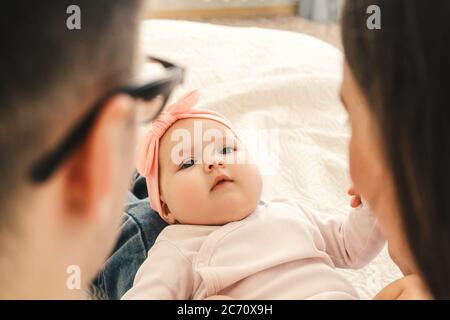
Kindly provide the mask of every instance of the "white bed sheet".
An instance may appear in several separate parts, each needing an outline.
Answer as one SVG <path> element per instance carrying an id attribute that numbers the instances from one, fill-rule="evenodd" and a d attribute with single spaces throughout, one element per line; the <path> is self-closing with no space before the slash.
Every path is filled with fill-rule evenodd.
<path id="1" fill-rule="evenodd" d="M 317 39 L 301 34 L 268 29 L 229 27 L 183 21 L 155 20 L 142 23 L 142 47 L 145 52 L 169 59 L 187 67 L 187 77 L 184 85 L 176 90 L 172 98 L 175 99 L 189 90 L 198 89 L 201 94 L 199 106 L 218 111 L 228 117 L 237 129 L 241 131 L 247 146 L 251 148 L 263 175 L 264 182 L 263 199 L 268 200 L 273 197 L 286 196 L 291 197 L 318 215 L 346 215 L 349 210 L 349 198 L 346 193 L 350 183 L 347 164 L 347 148 L 349 133 L 346 115 L 337 95 L 341 79 L 342 54 L 339 50 Z M 352 282 L 363 299 L 371 299 L 383 286 L 401 276 L 398 268 L 391 262 L 385 249 L 376 259 L 363 269 L 339 271 Z"/>

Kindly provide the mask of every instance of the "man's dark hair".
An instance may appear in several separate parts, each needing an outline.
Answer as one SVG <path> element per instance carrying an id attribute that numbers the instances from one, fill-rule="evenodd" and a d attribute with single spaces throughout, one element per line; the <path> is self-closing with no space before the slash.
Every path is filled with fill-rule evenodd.
<path id="1" fill-rule="evenodd" d="M 401 218 L 411 250 L 421 273 L 435 298 L 450 299 L 450 116 L 449 108 L 450 92 L 449 72 L 450 68 L 450 1 L 444 0 L 425 1 L 421 0 L 348 0 L 343 11 L 342 32 L 346 58 L 356 80 L 369 103 L 382 135 L 385 156 L 393 175 Z M 369 5 L 377 5 L 381 10 L 381 30 L 369 30 L 365 24 L 369 16 L 366 12 Z"/>
<path id="2" fill-rule="evenodd" d="M 140 0 L 52 0 L 27 1 L 19 0 L 6 2 L 0 9 L 0 17 L 2 46 L 0 56 L 0 225 L 4 225 L 7 214 L 17 202 L 19 194 L 23 202 L 27 199 L 27 194 L 21 193 L 28 184 L 26 178 L 31 165 L 39 159 L 45 151 L 55 147 L 76 122 L 88 112 L 88 108 L 104 93 L 122 84 L 131 76 L 136 50 L 138 19 L 140 8 Z M 71 5 L 78 5 L 81 13 L 81 29 L 69 29 L 66 24 L 73 12 L 67 13 L 67 8 Z"/>

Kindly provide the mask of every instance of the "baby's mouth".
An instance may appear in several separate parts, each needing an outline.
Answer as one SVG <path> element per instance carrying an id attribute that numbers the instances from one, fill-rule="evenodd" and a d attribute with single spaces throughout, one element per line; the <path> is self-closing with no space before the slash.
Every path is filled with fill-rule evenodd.
<path id="1" fill-rule="evenodd" d="M 221 175 L 215 178 L 212 188 L 211 187 L 210 191 L 213 191 L 235 181 L 225 175 Z"/>

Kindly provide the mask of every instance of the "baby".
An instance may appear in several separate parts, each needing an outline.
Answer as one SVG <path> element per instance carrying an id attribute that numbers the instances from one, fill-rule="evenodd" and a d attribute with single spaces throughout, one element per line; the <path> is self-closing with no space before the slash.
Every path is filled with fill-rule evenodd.
<path id="1" fill-rule="evenodd" d="M 136 275 L 133 286 L 121 299 L 204 299 L 218 294 L 236 299 L 357 299 L 358 295 L 350 283 L 336 271 L 336 267 L 345 268 L 358 268 L 363 266 L 378 254 L 385 242 L 376 220 L 364 204 L 351 211 L 345 219 L 332 219 L 324 220 L 308 212 L 292 201 L 282 199 L 260 204 L 262 180 L 256 165 L 252 164 L 248 153 L 229 123 L 221 115 L 211 111 L 192 108 L 198 100 L 198 92 L 192 92 L 183 97 L 159 116 L 153 123 L 140 147 L 138 170 L 146 177 L 151 206 L 170 225 L 162 231 Z M 205 146 L 205 141 L 211 142 Z"/>

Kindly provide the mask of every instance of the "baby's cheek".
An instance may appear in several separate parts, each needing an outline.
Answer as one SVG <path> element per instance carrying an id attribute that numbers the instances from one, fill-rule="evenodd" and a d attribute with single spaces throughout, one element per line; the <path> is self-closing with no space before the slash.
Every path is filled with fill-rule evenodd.
<path id="1" fill-rule="evenodd" d="M 262 187 L 262 178 L 258 169 L 255 165 L 250 164 L 246 164 L 241 166 L 241 175 L 243 180 L 243 184 L 245 188 L 244 192 L 246 193 L 248 197 L 252 202 L 259 201 L 261 195 Z"/>
<path id="2" fill-rule="evenodd" d="M 171 185 L 172 188 L 171 193 L 172 202 L 176 208 L 179 208 L 183 206 L 188 201 L 192 198 L 190 195 L 190 191 L 193 187 L 188 184 L 186 184 L 182 181 L 177 181 Z"/>
<path id="3" fill-rule="evenodd" d="M 190 218 L 195 214 L 201 211 L 201 207 L 204 205 L 205 201 L 203 194 L 205 192 L 201 190 L 201 186 L 190 179 L 186 178 L 175 179 L 171 184 L 171 197 L 172 209 L 175 215 L 180 215 L 179 219 L 183 221 Z"/>

